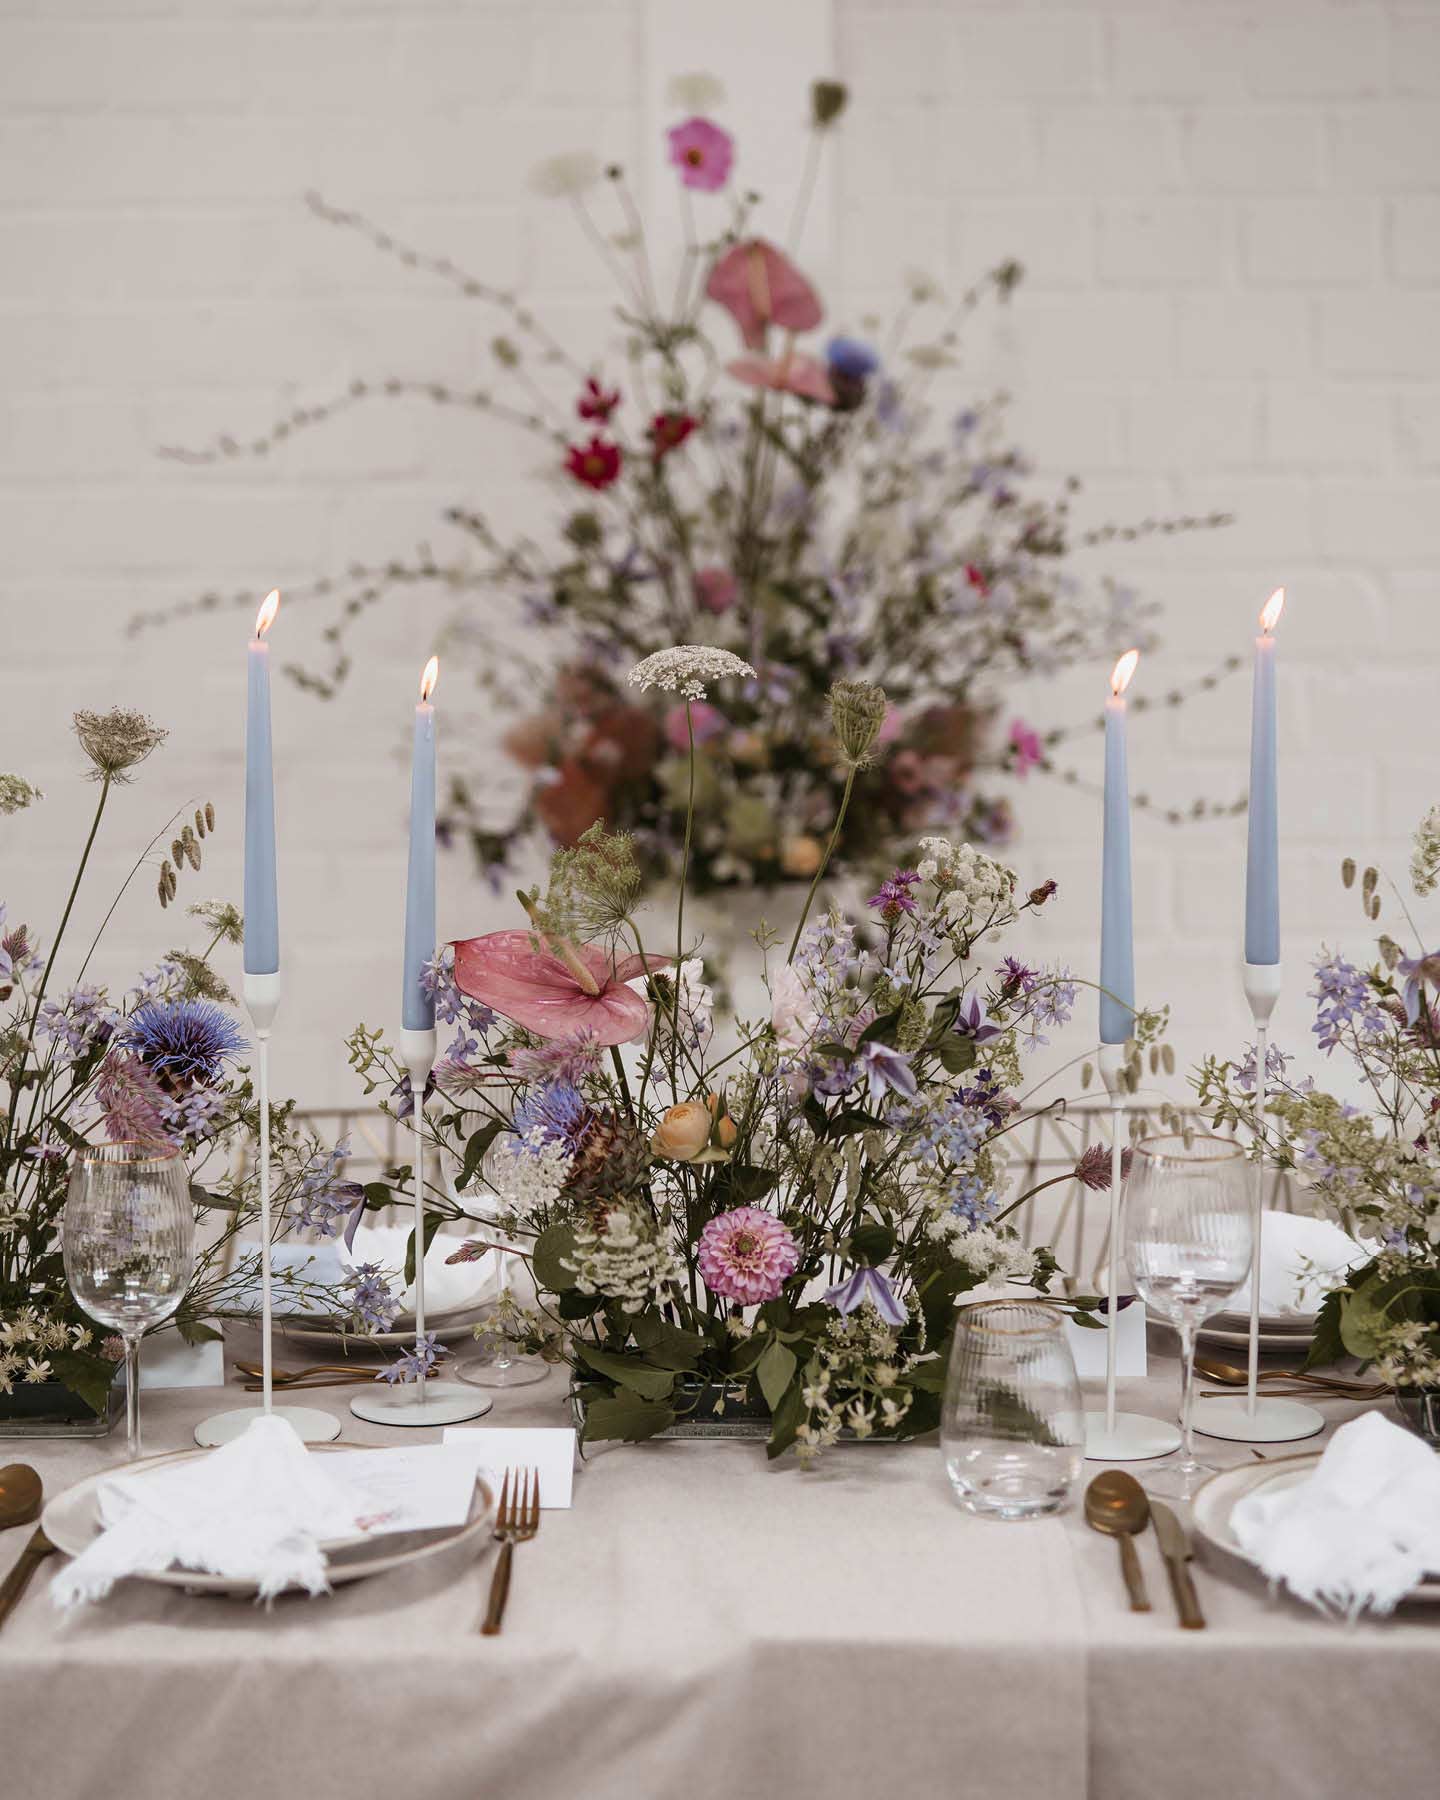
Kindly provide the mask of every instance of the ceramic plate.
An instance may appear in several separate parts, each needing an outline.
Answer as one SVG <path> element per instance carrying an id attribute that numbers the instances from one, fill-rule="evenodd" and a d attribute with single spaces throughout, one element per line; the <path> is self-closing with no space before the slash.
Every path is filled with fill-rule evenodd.
<path id="1" fill-rule="evenodd" d="M 1194 1529 L 1213 1546 L 1253 1566 L 1253 1560 L 1240 1548 L 1230 1523 L 1232 1511 L 1241 1498 L 1271 1484 L 1290 1486 L 1309 1477 L 1320 1460 L 1319 1452 L 1241 1465 L 1214 1475 L 1197 1491 L 1193 1504 Z M 1407 1600 L 1440 1604 L 1440 1576 L 1427 1576 L 1406 1596 Z"/>
<path id="2" fill-rule="evenodd" d="M 488 1540 L 495 1509 L 494 1496 L 481 1478 L 468 1522 L 447 1531 L 381 1534 L 369 1543 L 364 1539 L 350 1539 L 322 1546 L 336 1557 L 329 1571 L 332 1585 L 346 1584 L 420 1561 L 463 1543 L 480 1550 Z M 99 1472 L 59 1494 L 44 1507 L 40 1524 L 56 1547 L 72 1557 L 81 1554 L 101 1533 L 96 1489 L 102 1480 L 121 1471 L 112 1468 Z M 258 1592 L 254 1581 L 173 1568 L 163 1571 L 129 1577 L 197 1593 L 252 1597 Z M 202 1448 L 144 1459 L 145 1465 L 152 1467 L 211 1454 Z M 324 1455 L 349 1454 L 346 1446 L 317 1445 L 311 1451 Z"/>
<path id="3" fill-rule="evenodd" d="M 362 1353 L 367 1349 L 407 1348 L 413 1344 L 415 1336 L 414 1316 L 401 1315 L 389 1331 L 373 1334 L 358 1332 L 341 1321 L 313 1315 L 276 1317 L 275 1328 L 287 1338 L 324 1346 L 347 1345 Z M 441 1344 L 452 1344 L 473 1337 L 474 1326 L 482 1319 L 483 1309 L 474 1308 L 426 1316 L 427 1332 L 433 1332 Z"/>
<path id="4" fill-rule="evenodd" d="M 1262 1350 L 1281 1352 L 1303 1352 L 1308 1350 L 1312 1334 L 1308 1329 L 1299 1330 L 1267 1328 L 1262 1320 L 1259 1336 L 1259 1345 Z M 1212 1320 L 1197 1331 L 1197 1340 L 1203 1344 L 1221 1345 L 1231 1348 L 1247 1348 L 1249 1341 L 1248 1325 L 1238 1328 L 1231 1328 Z"/>

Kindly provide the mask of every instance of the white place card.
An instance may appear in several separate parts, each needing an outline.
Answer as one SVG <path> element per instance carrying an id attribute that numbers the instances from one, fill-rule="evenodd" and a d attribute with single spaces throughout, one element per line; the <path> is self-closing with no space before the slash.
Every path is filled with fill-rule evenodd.
<path id="1" fill-rule="evenodd" d="M 1138 1298 L 1119 1312 L 1116 1333 L 1116 1355 L 1117 1379 L 1143 1378 L 1147 1372 L 1146 1312 Z M 1067 1319 L 1065 1329 L 1080 1380 L 1104 1380 L 1106 1376 L 1107 1338 L 1105 1331 L 1079 1326 Z"/>
<path id="2" fill-rule="evenodd" d="M 478 1468 L 492 1478 L 498 1498 L 500 1480 L 508 1468 L 537 1469 L 539 1477 L 540 1503 L 544 1509 L 571 1507 L 577 1435 L 573 1428 L 519 1428 L 464 1426 L 447 1428 L 443 1435 L 443 1448 L 463 1448 L 472 1472 Z"/>
<path id="3" fill-rule="evenodd" d="M 349 1451 L 342 1457 L 325 1457 L 322 1466 L 326 1475 L 337 1479 L 355 1506 L 361 1530 L 367 1533 L 417 1530 L 462 1525 L 470 1514 L 477 1470 L 473 1460 L 444 1445 L 432 1445 Z"/>

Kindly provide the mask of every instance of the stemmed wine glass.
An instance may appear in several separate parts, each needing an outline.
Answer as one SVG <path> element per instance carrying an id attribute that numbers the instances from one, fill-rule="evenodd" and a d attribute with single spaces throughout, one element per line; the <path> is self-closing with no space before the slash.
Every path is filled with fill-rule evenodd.
<path id="1" fill-rule="evenodd" d="M 81 1148 L 73 1165 L 61 1227 L 65 1271 L 73 1296 L 90 1318 L 119 1332 L 124 1341 L 126 1366 L 127 1454 L 132 1461 L 140 1456 L 139 1401 L 139 1352 L 142 1333 L 177 1311 L 193 1273 L 195 1224 L 186 1168 L 179 1151 L 142 1143 L 120 1142 Z"/>
<path id="2" fill-rule="evenodd" d="M 1244 1149 L 1232 1140 L 1211 1135 L 1185 1134 L 1146 1138 L 1137 1145 L 1125 1200 L 1125 1253 L 1137 1292 L 1148 1306 L 1171 1322 L 1179 1334 L 1183 1363 L 1181 1411 L 1183 1442 L 1179 1460 L 1159 1470 L 1146 1484 L 1188 1501 L 1202 1478 L 1213 1471 L 1195 1458 L 1193 1442 L 1192 1394 L 1197 1330 L 1206 1318 L 1221 1310 L 1248 1276 L 1255 1246 Z"/>

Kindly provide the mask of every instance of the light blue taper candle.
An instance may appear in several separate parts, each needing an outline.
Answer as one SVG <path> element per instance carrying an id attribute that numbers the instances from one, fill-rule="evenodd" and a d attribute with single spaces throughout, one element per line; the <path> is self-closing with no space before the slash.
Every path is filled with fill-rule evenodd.
<path id="1" fill-rule="evenodd" d="M 433 1030 L 435 1023 L 434 996 L 426 991 L 422 978 L 426 965 L 432 961 L 436 948 L 436 874 L 435 861 L 436 789 L 435 708 L 428 702 L 438 674 L 438 659 L 431 657 L 422 677 L 413 735 L 409 853 L 404 948 L 402 1023 L 406 1030 Z"/>
<path id="2" fill-rule="evenodd" d="M 1255 644 L 1246 890 L 1245 961 L 1254 965 L 1277 965 L 1280 961 L 1276 677 L 1276 648 L 1273 632 L 1284 606 L 1284 588 L 1273 594 L 1260 615 L 1262 631 Z"/>
<path id="3" fill-rule="evenodd" d="M 270 592 L 257 615 L 255 636 L 248 647 L 245 806 L 245 843 L 243 889 L 244 917 L 243 967 L 246 974 L 274 974 L 279 972 L 279 946 L 269 665 L 269 650 L 264 638 L 278 610 L 279 590 Z"/>
<path id="4" fill-rule="evenodd" d="M 1100 1041 L 1104 1044 L 1122 1044 L 1132 1035 L 1134 1014 L 1133 921 L 1130 812 L 1127 749 L 1127 709 L 1123 695 L 1138 662 L 1138 651 L 1131 650 L 1119 659 L 1111 677 L 1112 695 L 1106 703 L 1100 997 Z"/>

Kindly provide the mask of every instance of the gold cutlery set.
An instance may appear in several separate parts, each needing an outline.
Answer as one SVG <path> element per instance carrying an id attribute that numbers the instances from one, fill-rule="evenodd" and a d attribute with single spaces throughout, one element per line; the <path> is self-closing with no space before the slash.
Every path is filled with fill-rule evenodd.
<path id="1" fill-rule="evenodd" d="M 1150 1497 L 1135 1478 L 1122 1470 L 1109 1469 L 1096 1476 L 1087 1487 L 1084 1502 L 1085 1521 L 1095 1530 L 1118 1540 L 1122 1572 L 1133 1612 L 1151 1611 L 1144 1575 L 1136 1547 L 1136 1537 L 1153 1523 L 1168 1577 L 1179 1622 L 1183 1629 L 1202 1629 L 1206 1623 L 1188 1565 L 1194 1556 L 1187 1535 L 1171 1507 Z"/>
<path id="2" fill-rule="evenodd" d="M 1270 1397 L 1347 1398 L 1359 1401 L 1384 1398 L 1391 1390 L 1385 1383 L 1317 1373 L 1301 1369 L 1274 1370 L 1265 1369 L 1258 1372 L 1257 1386 Z M 1211 1381 L 1223 1384 L 1222 1388 L 1201 1390 L 1201 1397 L 1218 1397 L 1248 1386 L 1248 1371 L 1242 1367 L 1198 1354 L 1195 1359 L 1195 1372 Z"/>

